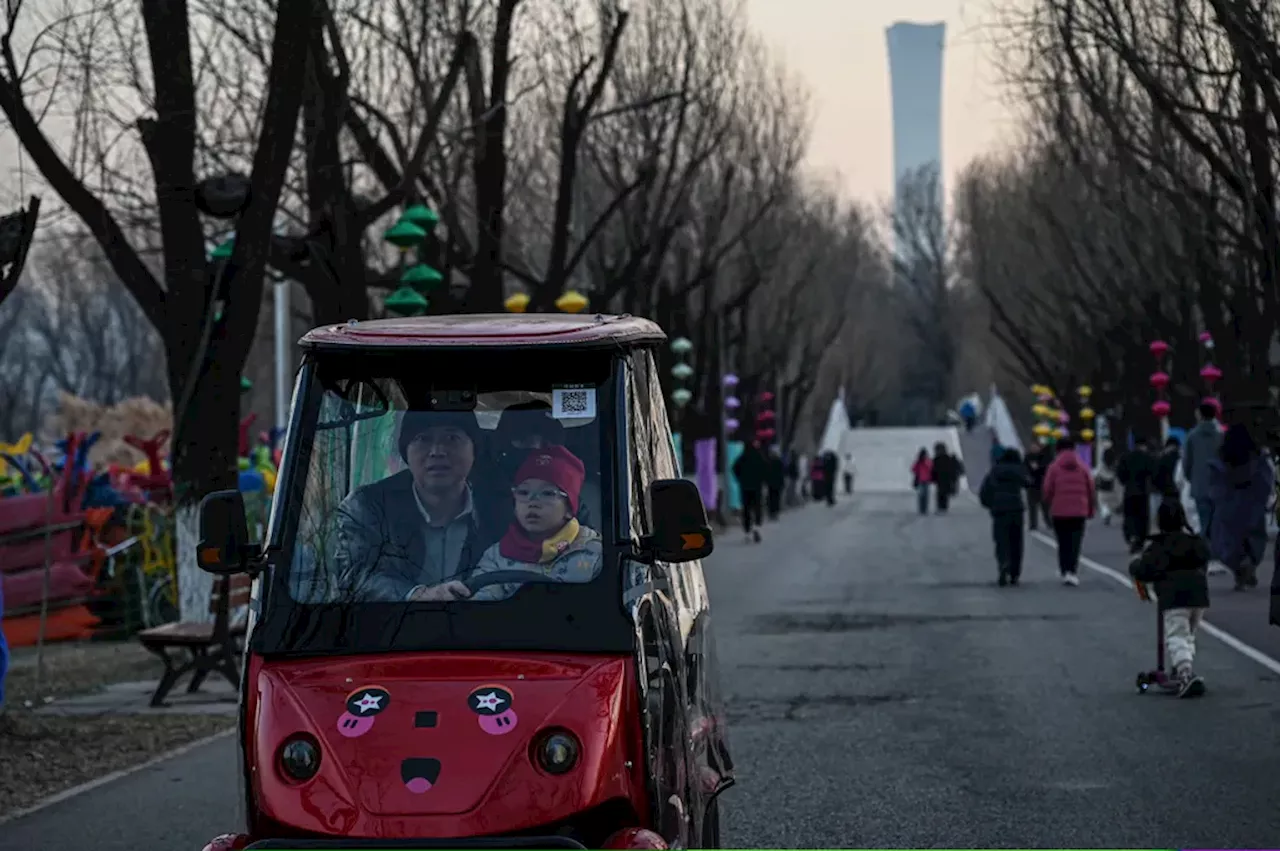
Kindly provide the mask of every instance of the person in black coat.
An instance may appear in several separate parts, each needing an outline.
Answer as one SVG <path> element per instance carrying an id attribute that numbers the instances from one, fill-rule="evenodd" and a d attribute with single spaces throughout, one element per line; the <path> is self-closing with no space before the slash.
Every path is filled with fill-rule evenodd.
<path id="1" fill-rule="evenodd" d="M 786 480 L 786 470 L 779 447 L 773 446 L 770 450 L 766 463 L 766 476 L 765 481 L 767 497 L 767 509 L 770 520 L 777 520 L 780 513 Z"/>
<path id="2" fill-rule="evenodd" d="M 946 446 L 942 443 L 937 443 L 934 448 L 935 452 L 932 464 L 932 473 L 938 514 L 942 514 L 947 512 L 950 500 L 957 492 L 959 478 L 961 474 L 962 468 L 958 459 L 947 452 Z"/>
<path id="3" fill-rule="evenodd" d="M 1025 463 L 1031 485 L 1027 493 L 1029 529 L 1033 532 L 1037 530 L 1041 513 L 1048 511 L 1043 505 L 1041 494 L 1041 489 L 1048 466 L 1052 459 L 1045 445 L 1039 445 L 1026 455 Z M 1051 526 L 1047 514 L 1045 514 L 1046 525 Z"/>
<path id="4" fill-rule="evenodd" d="M 1166 441 L 1164 451 L 1156 461 L 1153 479 L 1153 490 L 1155 494 L 1165 498 L 1181 499 L 1177 483 L 1177 473 L 1181 460 L 1181 445 L 1176 437 L 1169 437 Z"/>
<path id="5" fill-rule="evenodd" d="M 979 490 L 980 503 L 990 512 L 998 567 L 998 585 L 1019 584 L 1024 551 L 1024 492 L 1032 488 L 1032 482 L 1020 455 L 1015 449 L 1005 449 L 999 461 L 985 476 Z"/>
<path id="6" fill-rule="evenodd" d="M 1149 452 L 1145 439 L 1139 437 L 1135 441 L 1135 447 L 1123 456 L 1117 465 L 1116 476 L 1123 490 L 1124 537 L 1132 553 L 1136 554 L 1141 550 L 1150 532 L 1151 494 L 1153 490 L 1156 471 L 1156 460 Z"/>
<path id="7" fill-rule="evenodd" d="M 1204 681 L 1194 674 L 1195 633 L 1209 604 L 1207 574 L 1210 552 L 1202 537 L 1192 532 L 1181 504 L 1173 499 L 1164 499 L 1157 510 L 1157 533 L 1142 553 L 1130 563 L 1130 574 L 1138 581 L 1153 585 L 1163 626 L 1166 658 L 1179 684 L 1179 696 L 1194 696 L 1204 692 Z"/>
<path id="8" fill-rule="evenodd" d="M 758 527 L 762 522 L 762 497 L 767 471 L 767 463 L 756 441 L 746 444 L 743 452 L 733 464 L 732 469 L 742 493 L 742 519 L 743 527 L 749 542 L 759 542 L 761 539 Z"/>
<path id="9" fill-rule="evenodd" d="M 838 465 L 838 458 L 835 452 L 829 451 L 822 454 L 822 463 L 824 478 L 824 495 L 828 506 L 835 506 L 836 486 L 836 476 Z"/>

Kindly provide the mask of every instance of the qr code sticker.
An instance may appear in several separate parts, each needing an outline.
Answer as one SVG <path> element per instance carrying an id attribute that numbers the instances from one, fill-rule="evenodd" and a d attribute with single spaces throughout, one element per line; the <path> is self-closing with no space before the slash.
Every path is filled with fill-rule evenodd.
<path id="1" fill-rule="evenodd" d="M 553 392 L 552 416 L 557 419 L 593 419 L 596 415 L 596 400 L 594 388 L 556 388 Z"/>

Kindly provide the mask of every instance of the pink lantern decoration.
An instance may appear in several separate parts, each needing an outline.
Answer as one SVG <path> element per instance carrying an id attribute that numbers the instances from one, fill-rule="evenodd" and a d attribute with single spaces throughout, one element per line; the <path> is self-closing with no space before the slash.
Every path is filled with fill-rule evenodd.
<path id="1" fill-rule="evenodd" d="M 1162 390 L 1167 387 L 1170 381 L 1170 376 L 1161 370 L 1152 374 L 1149 379 L 1150 386 L 1158 390 Z"/>
<path id="2" fill-rule="evenodd" d="M 759 439 L 767 441 L 773 439 L 775 435 L 774 429 L 769 428 L 757 431 L 757 436 Z"/>
<path id="3" fill-rule="evenodd" d="M 729 418 L 724 421 L 724 425 L 727 431 L 733 432 L 739 428 L 740 424 L 737 419 Z"/>
<path id="4" fill-rule="evenodd" d="M 1204 331 L 1199 334 L 1198 340 L 1199 339 L 1200 344 L 1211 345 L 1213 341 L 1212 334 L 1208 331 Z"/>
<path id="5" fill-rule="evenodd" d="M 1201 403 L 1210 405 L 1214 407 L 1220 417 L 1222 411 L 1222 406 L 1220 401 L 1217 397 L 1210 396 L 1202 398 Z"/>
<path id="6" fill-rule="evenodd" d="M 771 410 L 763 410 L 757 415 L 757 420 L 764 422 L 775 420 L 775 413 Z"/>
<path id="7" fill-rule="evenodd" d="M 1170 348 L 1169 344 L 1163 341 L 1157 340 L 1149 343 L 1149 349 L 1152 355 L 1158 359 L 1163 358 Z"/>
<path id="8" fill-rule="evenodd" d="M 1207 383 L 1212 384 L 1222 378 L 1223 372 L 1217 367 L 1211 363 L 1206 365 L 1200 370 L 1200 375 Z"/>
<path id="9" fill-rule="evenodd" d="M 1064 411 L 1060 412 L 1058 418 L 1060 423 L 1065 425 L 1065 424 L 1069 423 L 1070 419 L 1069 415 Z"/>
<path id="10" fill-rule="evenodd" d="M 1158 417 L 1165 417 L 1170 413 L 1171 409 L 1170 403 L 1164 400 L 1158 400 L 1151 405 L 1152 412 Z"/>
<path id="11" fill-rule="evenodd" d="M 773 393 L 768 391 L 761 392 L 758 397 L 758 400 L 763 403 L 769 403 L 775 398 Z"/>
<path id="12" fill-rule="evenodd" d="M 740 400 L 733 396 L 729 396 L 724 401 L 724 406 L 728 409 L 733 410 L 738 408 L 741 404 Z"/>

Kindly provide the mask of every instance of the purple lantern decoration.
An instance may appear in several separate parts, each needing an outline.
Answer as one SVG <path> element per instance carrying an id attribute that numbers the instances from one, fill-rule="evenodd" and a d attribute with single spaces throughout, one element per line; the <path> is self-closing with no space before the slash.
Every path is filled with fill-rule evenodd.
<path id="1" fill-rule="evenodd" d="M 725 408 L 732 410 L 739 408 L 741 404 L 740 400 L 733 396 L 729 396 L 724 401 Z"/>
<path id="2" fill-rule="evenodd" d="M 731 432 L 735 431 L 739 428 L 740 424 L 738 420 L 733 418 L 729 418 L 724 421 L 724 425 L 727 431 Z"/>
<path id="3" fill-rule="evenodd" d="M 739 383 L 739 378 L 735 375 L 731 373 L 723 375 L 722 381 L 725 387 L 730 388 L 737 386 Z"/>

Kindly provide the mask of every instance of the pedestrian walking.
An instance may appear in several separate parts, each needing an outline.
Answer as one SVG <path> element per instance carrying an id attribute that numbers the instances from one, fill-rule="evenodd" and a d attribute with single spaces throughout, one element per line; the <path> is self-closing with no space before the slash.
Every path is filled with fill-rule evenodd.
<path id="1" fill-rule="evenodd" d="M 768 515 L 771 521 L 776 521 L 779 517 L 782 504 L 784 489 L 786 485 L 786 470 L 780 448 L 775 445 L 770 448 L 769 455 L 767 459 L 765 483 L 766 487 L 766 498 Z"/>
<path id="2" fill-rule="evenodd" d="M 1166 440 L 1164 448 L 1157 460 L 1153 480 L 1153 495 L 1161 502 L 1167 499 L 1180 499 L 1177 477 L 1178 470 L 1181 465 L 1181 445 L 1176 437 L 1171 436 Z"/>
<path id="3" fill-rule="evenodd" d="M 793 450 L 788 452 L 785 465 L 786 489 L 786 504 L 790 507 L 794 507 L 800 504 L 800 460 Z"/>
<path id="4" fill-rule="evenodd" d="M 958 459 L 948 453 L 946 445 L 940 442 L 935 444 L 932 465 L 932 477 L 934 485 L 936 506 L 938 514 L 945 514 L 948 510 L 950 501 L 957 491 L 961 468 Z"/>
<path id="5" fill-rule="evenodd" d="M 1219 457 L 1210 461 L 1209 492 L 1211 524 L 1209 536 L 1212 556 L 1225 564 L 1235 577 L 1235 590 L 1257 587 L 1257 568 L 1263 557 L 1267 542 L 1266 515 L 1274 484 L 1274 473 L 1268 461 L 1262 454 L 1246 426 L 1237 423 L 1228 429 L 1219 448 Z"/>
<path id="6" fill-rule="evenodd" d="M 1149 452 L 1145 438 L 1139 437 L 1135 439 L 1134 448 L 1122 456 L 1117 466 L 1117 479 L 1123 489 L 1124 538 L 1133 554 L 1140 552 L 1150 532 L 1150 500 L 1156 468 L 1156 462 Z"/>
<path id="7" fill-rule="evenodd" d="M 917 495 L 918 514 L 924 515 L 928 513 L 929 495 L 929 490 L 932 479 L 932 464 L 927 449 L 922 447 L 919 451 L 916 459 L 911 468 L 913 487 Z"/>
<path id="8" fill-rule="evenodd" d="M 810 462 L 809 470 L 810 498 L 816 502 L 825 499 L 824 488 L 824 474 L 823 467 L 820 456 L 815 456 Z"/>
<path id="9" fill-rule="evenodd" d="M 1031 486 L 1031 480 L 1021 455 L 1015 449 L 1005 449 L 998 463 L 984 477 L 979 490 L 979 500 L 991 515 L 993 536 L 998 570 L 998 586 L 1018 585 L 1022 569 L 1024 550 L 1024 535 L 1025 511 L 1024 494 Z"/>
<path id="10" fill-rule="evenodd" d="M 1064 438 L 1057 442 L 1057 456 L 1047 470 L 1043 486 L 1043 497 L 1051 516 L 1057 541 L 1060 576 L 1064 585 L 1075 586 L 1079 585 L 1078 568 L 1086 521 L 1096 513 L 1096 496 L 1092 476 L 1076 454 L 1074 439 Z"/>
<path id="11" fill-rule="evenodd" d="M 854 459 L 852 453 L 846 453 L 844 457 L 843 466 L 843 475 L 846 495 L 852 495 L 854 484 L 854 479 L 856 471 Z"/>
<path id="12" fill-rule="evenodd" d="M 742 523 L 748 542 L 760 542 L 761 538 L 758 526 L 762 524 L 762 495 L 766 473 L 766 462 L 757 442 L 753 441 L 746 445 L 743 452 L 734 463 L 732 468 L 742 494 Z"/>
<path id="13" fill-rule="evenodd" d="M 1099 510 L 1104 525 L 1110 525 L 1112 517 L 1121 511 L 1121 494 L 1115 470 L 1115 449 L 1109 446 L 1102 454 L 1102 458 L 1094 474 L 1095 490 L 1098 496 Z"/>
<path id="14" fill-rule="evenodd" d="M 1043 517 L 1047 526 L 1052 526 L 1043 502 L 1041 492 L 1044 476 L 1051 459 L 1048 452 L 1048 448 L 1042 440 L 1035 447 L 1026 457 L 1026 463 L 1032 484 L 1031 488 L 1027 493 L 1029 530 L 1037 531 L 1039 520 Z"/>
<path id="15" fill-rule="evenodd" d="M 1187 435 L 1181 461 L 1183 473 L 1188 483 L 1198 522 L 1198 526 L 1201 536 L 1208 542 L 1212 519 L 1212 504 L 1209 491 L 1211 463 L 1218 458 L 1223 439 L 1221 427 L 1217 418 L 1217 408 L 1213 404 L 1203 403 L 1198 407 L 1196 425 Z M 1226 572 L 1226 566 L 1214 559 L 1210 563 L 1209 573 Z"/>
<path id="16" fill-rule="evenodd" d="M 1157 533 L 1142 553 L 1130 563 L 1130 573 L 1135 579 L 1153 586 L 1163 626 L 1166 659 L 1178 683 L 1180 697 L 1194 696 L 1204 692 L 1204 681 L 1194 673 L 1196 632 L 1209 605 L 1207 574 L 1210 552 L 1203 539 L 1190 530 L 1184 509 L 1177 500 L 1165 498 L 1156 511 Z"/>
<path id="17" fill-rule="evenodd" d="M 838 457 L 834 451 L 828 451 L 823 454 L 822 459 L 825 500 L 829 506 L 834 506 L 835 502 L 837 482 Z"/>

